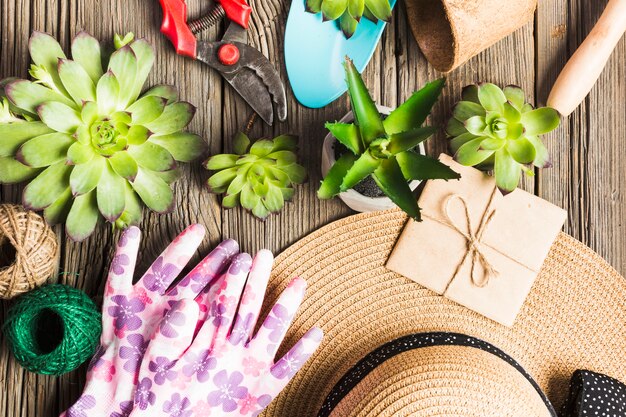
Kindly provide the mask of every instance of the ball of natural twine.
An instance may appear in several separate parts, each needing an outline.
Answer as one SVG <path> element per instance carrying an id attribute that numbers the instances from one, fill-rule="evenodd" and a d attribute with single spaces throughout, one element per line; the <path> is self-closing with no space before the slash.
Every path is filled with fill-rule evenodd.
<path id="1" fill-rule="evenodd" d="M 42 287 L 22 295 L 8 312 L 3 328 L 7 343 L 18 363 L 31 372 L 53 375 L 59 375 L 72 371 L 93 355 L 98 345 L 101 332 L 101 316 L 95 305 L 84 292 L 62 284 L 54 284 Z"/>
<path id="2" fill-rule="evenodd" d="M 0 207 L 0 298 L 8 299 L 30 290 L 44 283 L 53 274 L 58 254 L 58 244 L 55 234 L 42 217 L 17 205 L 3 204 Z"/>

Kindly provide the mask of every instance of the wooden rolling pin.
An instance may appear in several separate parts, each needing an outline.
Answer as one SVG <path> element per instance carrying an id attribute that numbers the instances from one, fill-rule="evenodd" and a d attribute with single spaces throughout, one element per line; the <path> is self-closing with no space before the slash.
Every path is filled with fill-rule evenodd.
<path id="1" fill-rule="evenodd" d="M 567 63 L 554 84 L 547 101 L 547 105 L 555 109 L 563 116 L 567 116 L 584 100 L 598 79 L 612 52 L 626 30 L 626 0 L 610 0 L 600 18 L 592 30 Z"/>

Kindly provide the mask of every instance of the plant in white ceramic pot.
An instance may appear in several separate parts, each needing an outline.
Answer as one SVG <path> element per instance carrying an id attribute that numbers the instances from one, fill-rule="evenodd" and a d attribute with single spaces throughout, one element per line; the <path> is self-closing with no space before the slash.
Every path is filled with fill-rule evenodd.
<path id="1" fill-rule="evenodd" d="M 458 174 L 436 159 L 423 155 L 423 142 L 433 134 L 436 129 L 422 125 L 436 102 L 445 83 L 443 79 L 432 82 L 413 94 L 407 101 L 393 111 L 375 105 L 360 75 L 350 59 L 346 57 L 345 70 L 353 116 L 348 115 L 341 122 L 325 124 L 332 136 L 325 141 L 323 160 L 324 178 L 318 192 L 318 198 L 326 199 L 338 196 L 352 208 L 359 211 L 370 211 L 388 208 L 395 204 L 416 220 L 421 220 L 419 207 L 412 190 L 420 181 L 430 179 L 459 179 Z M 384 197 L 378 196 L 376 192 L 372 192 L 374 184 Z M 415 151 L 421 146 L 422 154 Z M 354 123 L 346 123 L 351 117 Z M 336 141 L 333 147 L 333 137 Z"/>

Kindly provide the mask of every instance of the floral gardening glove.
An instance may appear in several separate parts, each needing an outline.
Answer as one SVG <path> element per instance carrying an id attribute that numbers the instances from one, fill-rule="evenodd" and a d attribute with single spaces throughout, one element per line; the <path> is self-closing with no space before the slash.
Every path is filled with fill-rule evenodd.
<path id="1" fill-rule="evenodd" d="M 82 395 L 75 404 L 64 413 L 65 417 L 124 417 L 130 413 L 141 361 L 150 338 L 166 312 L 181 299 L 200 299 L 206 296 L 202 291 L 223 272 L 234 254 L 238 253 L 238 244 L 232 240 L 223 241 L 187 275 L 176 285 L 166 291 L 194 253 L 204 237 L 205 229 L 200 225 L 192 225 L 177 237 L 155 261 L 139 281 L 134 286 L 132 282 L 140 239 L 140 230 L 134 226 L 125 231 L 119 241 L 116 253 L 111 265 L 105 291 L 103 305 L 103 328 L 100 347 L 89 364 L 86 385 Z"/>
<path id="2" fill-rule="evenodd" d="M 304 280 L 297 278 L 292 281 L 282 294 L 255 336 L 251 339 L 261 307 L 273 260 L 270 251 L 261 251 L 255 258 L 250 272 L 250 257 L 246 254 L 236 255 L 227 273 L 206 293 L 205 304 L 209 306 L 207 314 L 202 314 L 197 303 L 186 300 L 179 300 L 161 322 L 154 339 L 150 343 L 141 366 L 139 381 L 131 417 L 164 417 L 257 416 L 284 387 L 321 343 L 322 331 L 317 328 L 310 329 L 283 358 L 274 363 L 274 357 L 302 300 L 306 285 Z M 198 332 L 196 325 L 199 314 L 203 323 Z"/>

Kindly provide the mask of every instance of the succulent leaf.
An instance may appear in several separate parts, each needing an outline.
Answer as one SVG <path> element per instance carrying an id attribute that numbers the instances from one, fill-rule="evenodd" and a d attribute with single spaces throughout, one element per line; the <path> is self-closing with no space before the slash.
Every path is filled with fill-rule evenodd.
<path id="1" fill-rule="evenodd" d="M 481 144 L 485 137 L 479 137 L 479 138 L 471 140 L 461 146 L 455 154 L 454 157 L 456 161 L 463 165 L 470 166 L 474 166 L 479 164 L 483 162 L 493 154 L 493 151 L 485 150 L 481 149 Z"/>
<path id="2" fill-rule="evenodd" d="M 66 57 L 59 43 L 51 36 L 45 33 L 35 31 L 31 36 L 29 43 L 29 47 L 31 58 L 36 66 L 42 67 L 51 76 L 52 85 L 48 86 L 64 95 L 66 92 L 57 70 L 59 59 L 67 58 Z"/>
<path id="3" fill-rule="evenodd" d="M 551 108 L 544 107 L 522 113 L 521 118 L 521 122 L 525 129 L 525 133 L 532 136 L 544 134 L 553 130 L 559 125 L 560 121 L 559 115 L 557 111 Z"/>
<path id="4" fill-rule="evenodd" d="M 127 45 L 119 49 L 111 55 L 108 67 L 108 71 L 112 72 L 115 76 L 119 84 L 119 91 L 115 107 L 118 110 L 126 108 L 135 91 L 134 87 L 137 73 L 137 59 L 131 47 Z"/>
<path id="5" fill-rule="evenodd" d="M 356 20 L 360 20 L 360 19 L 363 14 L 365 7 L 365 0 L 349 0 L 348 7 L 349 14 Z"/>
<path id="6" fill-rule="evenodd" d="M 390 4 L 388 0 L 365 0 L 365 5 L 372 14 L 378 19 L 387 22 L 391 21 L 391 8 Z"/>
<path id="7" fill-rule="evenodd" d="M 520 87 L 514 86 L 508 85 L 510 86 L 505 87 L 503 91 L 506 98 L 511 105 L 516 109 L 521 112 L 523 107 L 525 103 L 525 93 Z"/>
<path id="8" fill-rule="evenodd" d="M 343 192 L 353 187 L 370 175 L 381 165 L 382 160 L 377 158 L 373 157 L 369 151 L 362 153 L 359 157 L 349 169 L 344 176 L 340 187 L 340 191 Z"/>
<path id="9" fill-rule="evenodd" d="M 71 51 L 73 60 L 81 66 L 88 74 L 95 85 L 103 74 L 100 43 L 94 37 L 83 31 L 76 35 L 72 42 Z"/>
<path id="10" fill-rule="evenodd" d="M 61 223 L 67 216 L 71 207 L 71 204 L 73 196 L 70 187 L 67 187 L 63 193 L 50 205 L 44 209 L 44 217 L 47 223 L 51 225 L 55 225 Z"/>
<path id="11" fill-rule="evenodd" d="M 55 102 L 59 102 L 72 107 L 75 103 L 69 98 L 56 91 L 26 80 L 16 80 L 9 83 L 5 88 L 5 92 L 11 103 L 18 108 L 34 115 L 37 111 L 37 107 L 44 103 Z"/>
<path id="12" fill-rule="evenodd" d="M 133 146 L 128 149 L 128 153 L 137 163 L 141 167 L 153 171 L 167 171 L 176 167 L 176 162 L 172 155 L 164 148 L 154 143 L 148 141 L 139 146 Z"/>
<path id="13" fill-rule="evenodd" d="M 413 219 L 417 221 L 421 221 L 420 210 L 416 198 L 410 188 L 395 157 L 382 161 L 380 166 L 376 170 L 373 175 L 374 180 L 380 189 L 399 207 Z"/>
<path id="14" fill-rule="evenodd" d="M 191 121 L 195 113 L 195 107 L 189 103 L 185 102 L 177 102 L 166 106 L 162 114 L 152 122 L 145 124 L 146 127 L 152 132 L 159 135 L 168 135 L 179 131 L 185 128 Z"/>
<path id="15" fill-rule="evenodd" d="M 67 216 L 66 223 L 66 232 L 71 239 L 75 241 L 82 241 L 93 233 L 100 217 L 96 200 L 96 193 L 93 191 L 91 192 L 74 198 L 71 208 Z"/>
<path id="16" fill-rule="evenodd" d="M 306 11 L 308 12 L 317 14 L 317 13 L 321 12 L 321 8 L 322 2 L 324 0 L 306 0 Z"/>
<path id="17" fill-rule="evenodd" d="M 84 101 L 95 101 L 95 97 L 96 93 L 94 83 L 84 68 L 76 62 L 66 59 L 59 59 L 58 66 L 58 70 L 59 76 L 65 88 L 69 94 L 78 105 L 82 105 Z"/>
<path id="18" fill-rule="evenodd" d="M 323 199 L 329 199 L 337 195 L 341 192 L 341 185 L 345 176 L 356 160 L 356 156 L 351 153 L 345 153 L 336 161 L 325 176 L 317 193 L 318 198 Z"/>
<path id="19" fill-rule="evenodd" d="M 47 126 L 56 131 L 71 134 L 75 132 L 78 127 L 83 123 L 79 112 L 72 108 L 64 104 L 57 102 L 48 102 L 42 104 L 37 108 L 37 112 L 40 118 Z"/>
<path id="20" fill-rule="evenodd" d="M 97 156 L 89 163 L 85 163 L 77 165 L 74 167 L 70 175 L 69 184 L 73 195 L 83 195 L 95 189 L 99 182 L 105 165 L 105 160 L 103 157 Z"/>
<path id="21" fill-rule="evenodd" d="M 348 0 L 323 0 L 321 7 L 322 12 L 324 21 L 335 20 L 342 16 L 347 9 L 348 4 Z"/>
<path id="22" fill-rule="evenodd" d="M 463 91 L 463 100 L 456 105 L 446 130 L 450 138 L 450 146 L 458 162 L 464 165 L 477 166 L 484 170 L 493 169 L 497 185 L 504 193 L 513 191 L 519 181 L 522 171 L 529 175 L 535 174 L 527 165 L 532 164 L 538 167 L 549 167 L 550 163 L 546 147 L 537 136 L 557 128 L 560 121 L 557 111 L 550 108 L 533 109 L 532 105 L 525 103 L 524 93 L 519 87 L 509 86 L 502 90 L 495 85 L 487 83 L 468 87 Z"/>
<path id="23" fill-rule="evenodd" d="M 23 196 L 24 206 L 30 209 L 37 210 L 43 209 L 53 203 L 59 195 L 63 193 L 68 183 L 72 167 L 67 165 L 63 162 L 59 162 L 47 168 L 26 186 Z"/>
<path id="24" fill-rule="evenodd" d="M 355 33 L 359 22 L 354 16 L 353 17 L 347 9 L 339 19 L 340 27 L 346 39 L 350 39 Z M 354 0 L 349 0 L 352 1 Z"/>
<path id="25" fill-rule="evenodd" d="M 135 80 L 128 98 L 127 104 L 130 104 L 138 98 L 152 68 L 155 60 L 155 52 L 153 46 L 144 39 L 139 39 L 129 44 L 137 59 L 137 71 Z M 175 97 L 177 93 L 174 89 Z"/>
<path id="26" fill-rule="evenodd" d="M 41 172 L 41 169 L 32 168 L 24 165 L 12 157 L 8 157 L 0 156 L 0 184 L 10 184 L 22 182 L 32 178 Z"/>
<path id="27" fill-rule="evenodd" d="M 352 60 L 347 57 L 344 64 L 346 72 L 346 77 L 351 104 L 355 119 L 355 123 L 359 128 L 361 139 L 366 147 L 375 139 L 386 136 L 385 129 L 379 113 L 361 76 L 354 65 Z"/>
<path id="28" fill-rule="evenodd" d="M 79 142 L 73 143 L 68 150 L 67 157 L 67 163 L 74 165 L 81 164 L 89 162 L 95 155 L 96 153 L 91 145 L 87 144 L 83 144 Z"/>
<path id="29" fill-rule="evenodd" d="M 149 141 L 164 148 L 173 156 L 176 161 L 185 162 L 189 162 L 195 160 L 207 149 L 207 145 L 201 137 L 195 134 L 184 132 L 178 132 L 167 135 L 157 136 L 151 136 Z"/>
<path id="30" fill-rule="evenodd" d="M 503 105 L 506 101 L 506 97 L 501 89 L 497 86 L 493 84 L 489 83 L 481 84 L 478 90 L 478 97 L 480 104 L 484 109 L 488 111 L 492 111 L 501 113 L 503 110 Z"/>
<path id="31" fill-rule="evenodd" d="M 443 78 L 429 83 L 419 90 L 412 94 L 410 98 L 392 112 L 383 122 L 385 130 L 388 135 L 404 132 L 420 128 L 430 113 L 434 105 L 439 98 L 445 84 L 445 79 Z"/>
<path id="32" fill-rule="evenodd" d="M 369 20 L 376 24 L 378 23 L 378 19 L 370 10 L 367 6 L 367 3 L 364 8 L 363 16 Z"/>
<path id="33" fill-rule="evenodd" d="M 436 129 L 431 127 L 426 127 L 422 128 L 418 128 L 411 130 L 388 135 L 390 143 L 387 149 L 393 155 L 415 148 L 418 144 L 426 140 L 436 132 Z"/>
<path id="34" fill-rule="evenodd" d="M 32 122 L 10 123 L 0 124 L 0 157 L 4 157 L 14 155 L 22 144 L 35 137 L 53 132 L 53 130 L 48 127 L 43 123 L 36 121 Z"/>
<path id="35" fill-rule="evenodd" d="M 171 104 L 178 101 L 178 92 L 173 86 L 167 85 L 158 85 L 151 88 L 144 93 L 141 97 L 154 96 L 161 97 L 167 99 L 167 104 Z"/>
<path id="36" fill-rule="evenodd" d="M 498 188 L 505 194 L 514 190 L 517 186 L 520 180 L 522 171 L 519 166 L 519 163 L 513 159 L 506 148 L 502 148 L 495 153 L 494 174 Z"/>
<path id="37" fill-rule="evenodd" d="M 271 212 L 278 212 L 293 193 L 285 190 L 293 189 L 293 184 L 298 184 L 304 182 L 306 178 L 306 170 L 297 163 L 297 158 L 294 152 L 296 148 L 296 136 L 282 135 L 271 140 L 265 139 L 258 140 L 251 144 L 249 139 L 244 133 L 240 133 L 235 136 L 234 147 L 237 154 L 223 154 L 211 156 L 203 166 L 214 172 L 208 180 L 210 191 L 217 194 L 227 193 L 222 202 L 224 207 L 231 208 L 240 205 L 250 211 L 257 217 L 263 219 Z"/>
<path id="38" fill-rule="evenodd" d="M 116 109 L 118 99 L 120 90 L 120 85 L 115 75 L 110 70 L 99 79 L 96 89 L 98 109 L 99 114 L 104 115 L 113 113 Z"/>
<path id="39" fill-rule="evenodd" d="M 250 146 L 251 141 L 247 135 L 242 132 L 238 132 L 233 139 L 233 150 L 236 154 L 241 155 L 246 154 Z"/>
<path id="40" fill-rule="evenodd" d="M 68 149 L 74 142 L 71 136 L 63 133 L 56 132 L 38 136 L 28 141 L 22 145 L 15 155 L 17 160 L 28 166 L 35 168 L 42 168 L 60 162 L 65 162 Z"/>
<path id="41" fill-rule="evenodd" d="M 125 207 L 125 186 L 126 180 L 115 172 L 107 161 L 104 167 L 96 188 L 96 193 L 98 209 L 104 218 L 109 222 L 113 222 L 119 218 L 123 212 Z"/>
<path id="42" fill-rule="evenodd" d="M 337 123 L 326 123 L 325 126 L 336 139 L 355 154 L 359 154 L 363 152 L 363 146 L 357 126 L 353 124 Z"/>
<path id="43" fill-rule="evenodd" d="M 436 159 L 428 156 L 419 154 L 412 152 L 403 152 L 395 156 L 405 179 L 418 180 L 443 179 L 446 180 L 455 179 L 459 179 L 460 175 L 454 171 L 447 165 L 442 163 Z"/>
<path id="44" fill-rule="evenodd" d="M 158 212 L 170 211 L 174 201 L 170 185 L 182 174 L 176 163 L 196 159 L 207 147 L 199 136 L 180 131 L 192 120 L 194 109 L 189 103 L 177 102 L 178 94 L 172 86 L 153 87 L 137 100 L 154 62 L 154 49 L 143 39 L 135 40 L 133 35 L 115 38 L 116 51 L 110 56 L 103 52 L 98 41 L 82 31 L 72 42 L 72 59 L 66 58 L 57 42 L 48 35 L 34 32 L 29 45 L 34 63 L 29 71 L 36 82 L 13 79 L 1 80 L 0 86 L 9 101 L 0 95 L 0 182 L 17 182 L 33 179 L 24 190 L 23 200 L 26 206 L 38 210 L 44 209 L 44 216 L 51 223 L 66 221 L 67 234 L 74 239 L 83 239 L 92 232 L 101 217 L 122 228 L 140 221 L 144 204 Z M 105 62 L 108 70 L 102 73 Z"/>
<path id="45" fill-rule="evenodd" d="M 171 211 L 173 202 L 173 193 L 168 183 L 150 170 L 139 168 L 135 179 L 132 183 L 133 190 L 134 189 L 148 208 L 158 213 L 165 213 Z"/>
<path id="46" fill-rule="evenodd" d="M 138 169 L 138 165 L 134 158 L 127 152 L 122 151 L 114 154 L 107 159 L 111 167 L 119 176 L 128 180 L 132 182 L 136 176 Z"/>
<path id="47" fill-rule="evenodd" d="M 512 141 L 507 141 L 506 146 L 508 152 L 514 160 L 520 164 L 530 164 L 535 160 L 536 154 L 535 148 L 531 142 L 525 138 L 520 139 Z"/>
<path id="48" fill-rule="evenodd" d="M 158 118 L 162 114 L 167 102 L 166 98 L 155 96 L 145 96 L 135 102 L 126 109 L 131 115 L 133 124 L 138 125 L 146 124 L 151 122 Z"/>

